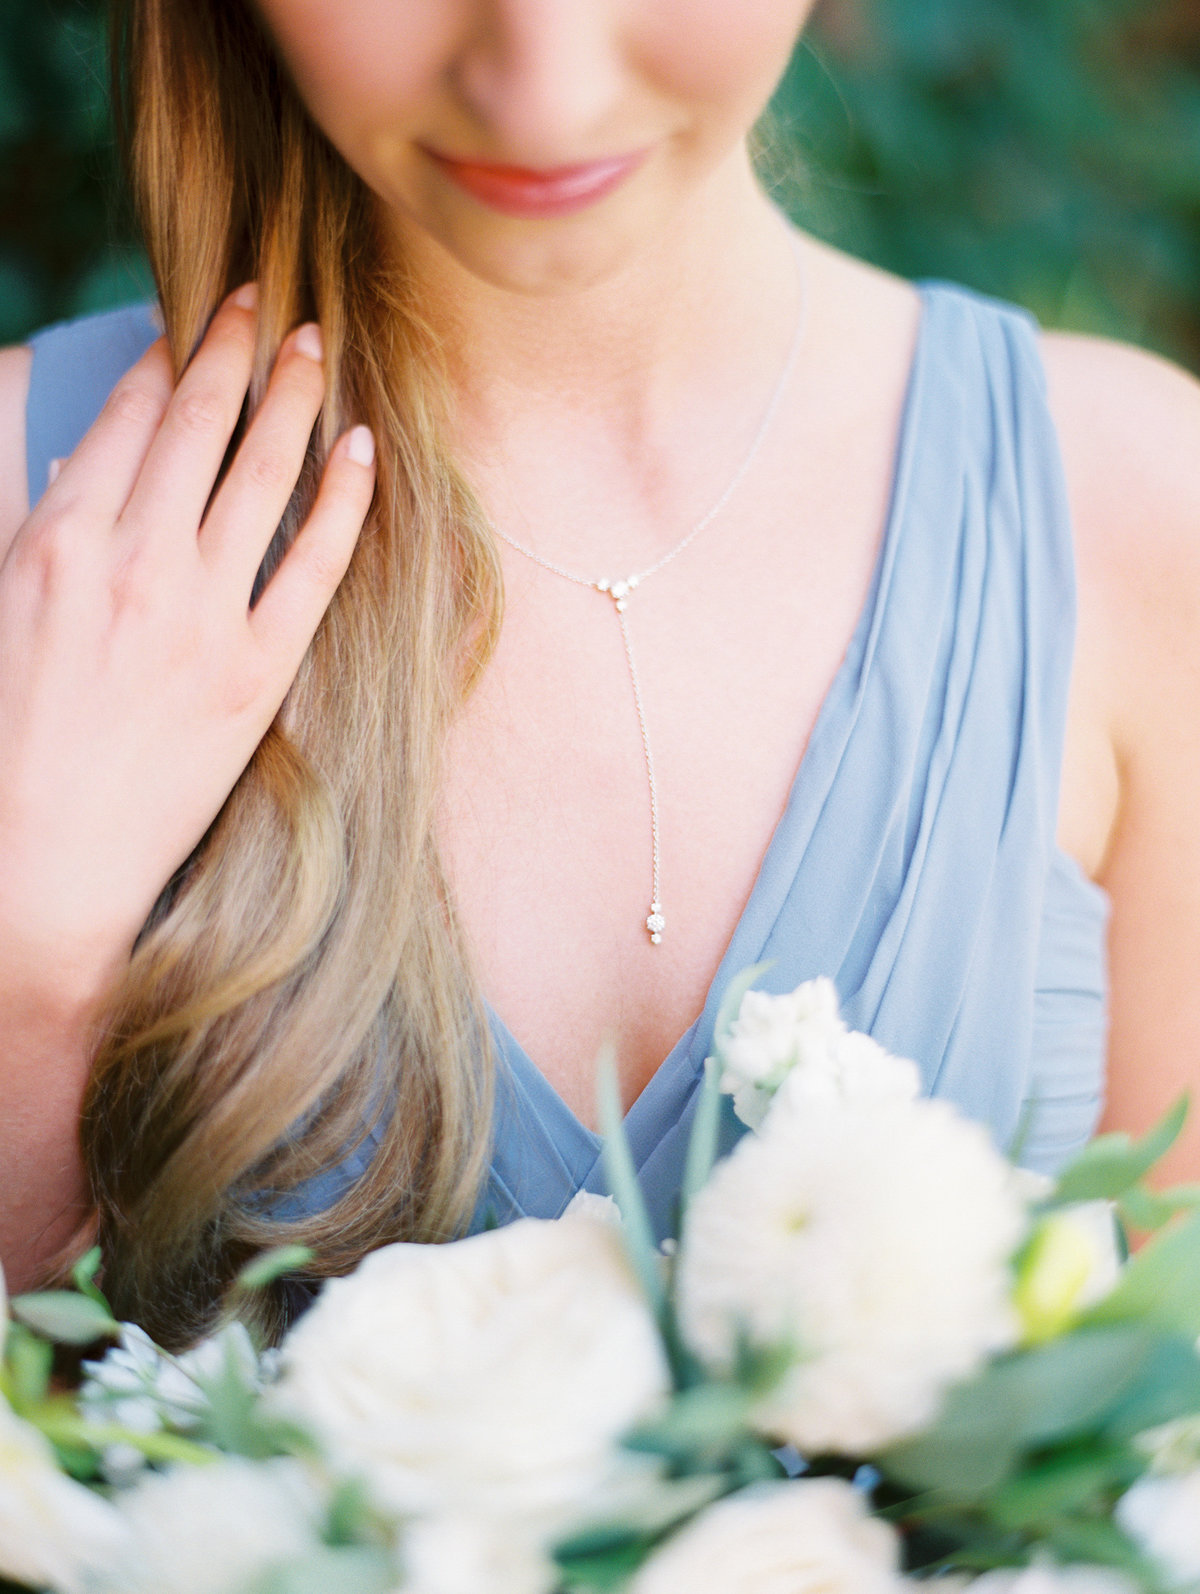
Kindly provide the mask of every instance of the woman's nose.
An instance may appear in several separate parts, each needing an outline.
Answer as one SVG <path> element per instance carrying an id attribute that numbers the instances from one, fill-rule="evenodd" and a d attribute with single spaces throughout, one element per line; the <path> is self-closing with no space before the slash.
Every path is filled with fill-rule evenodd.
<path id="1" fill-rule="evenodd" d="M 628 9 L 614 0 L 482 0 L 474 9 L 477 19 L 465 37 L 453 66 L 455 85 L 475 121 L 484 128 L 495 146 L 486 153 L 513 165 L 552 166 L 621 152 L 604 143 L 612 110 L 620 103 L 625 87 L 621 16 Z"/>

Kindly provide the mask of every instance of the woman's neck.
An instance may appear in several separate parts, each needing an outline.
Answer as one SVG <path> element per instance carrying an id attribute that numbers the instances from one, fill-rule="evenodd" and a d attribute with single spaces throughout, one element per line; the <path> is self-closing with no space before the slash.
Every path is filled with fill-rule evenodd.
<path id="1" fill-rule="evenodd" d="M 559 541 L 553 556 L 588 558 L 592 548 L 587 527 L 597 510 L 622 522 L 621 496 L 641 499 L 652 523 L 661 517 L 667 531 L 678 525 L 680 491 L 703 509 L 707 484 L 679 481 L 680 471 L 695 472 L 698 439 L 707 439 L 719 475 L 722 460 L 757 423 L 756 400 L 770 392 L 795 322 L 799 293 L 796 259 L 782 222 L 741 157 L 720 170 L 673 227 L 658 228 L 652 241 L 594 280 L 532 294 L 494 285 L 467 271 L 429 239 L 414 240 L 408 258 L 423 285 L 422 306 L 443 344 L 455 397 L 451 442 L 499 524 L 519 534 L 541 520 L 540 496 L 556 508 L 555 523 L 579 529 L 578 548 Z M 629 527 L 641 557 L 642 533 Z"/>

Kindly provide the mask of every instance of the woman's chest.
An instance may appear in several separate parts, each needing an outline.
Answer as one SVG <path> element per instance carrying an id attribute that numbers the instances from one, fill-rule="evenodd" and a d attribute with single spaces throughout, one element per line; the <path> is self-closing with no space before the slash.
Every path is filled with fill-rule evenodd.
<path id="1" fill-rule="evenodd" d="M 510 559 L 507 616 L 498 652 L 449 740 L 439 838 L 456 908 L 473 952 L 483 992 L 508 1029 L 583 1123 L 595 1123 L 594 1063 L 603 1041 L 615 1042 L 624 1100 L 632 1101 L 699 1012 L 789 799 L 810 733 L 866 598 L 879 539 L 880 513 L 864 498 L 857 527 L 839 541 L 794 514 L 767 535 L 736 521 L 691 569 L 666 570 L 636 590 L 620 618 L 609 598 Z M 657 898 L 665 921 L 660 944 L 652 944 L 645 922 Z"/>

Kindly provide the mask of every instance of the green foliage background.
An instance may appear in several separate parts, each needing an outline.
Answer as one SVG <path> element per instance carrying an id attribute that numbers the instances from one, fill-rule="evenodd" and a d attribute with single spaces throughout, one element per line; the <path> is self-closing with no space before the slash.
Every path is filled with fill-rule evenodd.
<path id="1" fill-rule="evenodd" d="M 768 162 L 780 198 L 805 226 L 906 276 L 947 276 L 1026 304 L 1048 323 L 1111 333 L 1157 347 L 1200 369 L 1200 0 L 825 0 L 776 100 Z M 144 295 L 150 285 L 116 171 L 105 93 L 103 0 L 0 0 L 0 342 L 17 339 L 39 324 Z"/>

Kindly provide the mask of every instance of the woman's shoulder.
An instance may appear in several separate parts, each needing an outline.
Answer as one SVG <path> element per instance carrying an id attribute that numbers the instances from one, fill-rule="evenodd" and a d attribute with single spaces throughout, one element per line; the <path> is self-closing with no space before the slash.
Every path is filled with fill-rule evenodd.
<path id="1" fill-rule="evenodd" d="M 26 408 L 33 351 L 27 347 L 0 348 L 0 550 L 4 549 L 28 512 L 28 495 L 26 449 Z"/>
<path id="2" fill-rule="evenodd" d="M 99 413 L 110 392 L 160 334 L 161 324 L 155 304 L 145 301 L 44 328 L 32 337 L 33 359 L 26 405 L 26 450 L 30 496 L 35 499 L 45 489 L 50 461 L 72 453 Z"/>
<path id="3" fill-rule="evenodd" d="M 0 528 L 15 518 L 18 524 L 45 486 L 49 460 L 70 454 L 95 418 L 112 388 L 160 333 L 156 311 L 152 303 L 139 303 L 52 325 L 33 334 L 26 345 L 0 351 Z"/>
<path id="4" fill-rule="evenodd" d="M 1141 349 L 1093 337 L 1049 332 L 1041 340 L 1051 408 L 1059 438 L 1074 526 L 1080 595 L 1080 620 L 1102 641 L 1117 750 L 1135 757 L 1148 738 L 1179 735 L 1179 704 L 1200 702 L 1200 411 L 1200 382 L 1177 366 Z"/>

